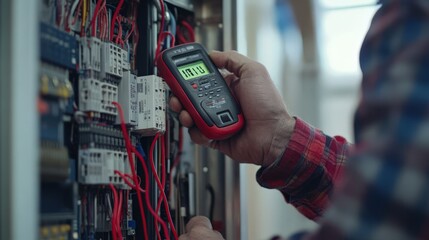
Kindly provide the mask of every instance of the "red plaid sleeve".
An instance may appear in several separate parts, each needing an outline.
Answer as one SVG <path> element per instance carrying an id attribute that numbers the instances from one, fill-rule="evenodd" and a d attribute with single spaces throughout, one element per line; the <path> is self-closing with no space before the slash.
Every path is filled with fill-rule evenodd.
<path id="1" fill-rule="evenodd" d="M 315 220 L 322 215 L 329 204 L 331 194 L 336 182 L 340 178 L 346 157 L 348 156 L 350 146 L 344 138 L 338 136 L 334 137 L 330 137 L 299 119 L 297 118 L 294 132 L 281 158 L 268 167 L 259 169 L 257 176 L 258 183 L 263 187 L 280 190 L 287 202 L 295 206 L 302 214 L 311 219 Z"/>

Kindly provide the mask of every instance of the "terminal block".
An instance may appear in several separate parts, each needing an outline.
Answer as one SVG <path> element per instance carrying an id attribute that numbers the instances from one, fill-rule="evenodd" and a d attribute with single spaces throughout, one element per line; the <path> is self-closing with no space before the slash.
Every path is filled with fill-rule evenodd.
<path id="1" fill-rule="evenodd" d="M 123 49 L 113 43 L 105 42 L 103 43 L 102 44 L 102 62 L 101 69 L 102 75 L 105 79 L 109 79 L 110 77 L 114 77 L 121 78 L 123 74 Z"/>
<path id="2" fill-rule="evenodd" d="M 79 165 L 80 167 L 78 176 L 79 182 L 83 184 L 96 185 L 101 185 L 114 184 L 124 189 L 129 189 L 129 186 L 125 184 L 123 179 L 119 175 L 115 174 L 115 169 L 125 174 L 131 174 L 128 157 L 126 152 L 117 151 L 113 150 L 96 148 L 90 148 L 88 149 L 79 149 Z"/>
<path id="3" fill-rule="evenodd" d="M 85 71 L 90 70 L 88 71 L 93 71 L 100 72 L 101 70 L 101 49 L 102 43 L 100 39 L 93 37 L 84 37 L 80 39 L 79 53 L 80 55 L 80 69 Z"/>
<path id="4" fill-rule="evenodd" d="M 92 112 L 96 112 L 114 115 L 118 114 L 117 113 L 117 109 L 112 103 L 113 101 L 118 102 L 118 87 L 112 84 L 104 82 L 91 78 L 80 78 L 79 81 L 79 108 L 81 111 Z"/>
<path id="5" fill-rule="evenodd" d="M 166 125 L 166 90 L 165 85 L 163 79 L 159 77 L 154 75 L 137 77 L 137 86 L 138 108 L 138 123 L 135 132 L 143 136 L 152 136 L 159 132 L 164 132 Z"/>
<path id="6" fill-rule="evenodd" d="M 125 124 L 132 126 L 136 126 L 137 124 L 138 113 L 137 112 L 137 77 L 129 71 L 124 71 L 122 79 L 118 87 L 118 100 L 123 109 L 124 115 Z M 118 124 L 121 122 L 118 115 L 116 123 Z"/>

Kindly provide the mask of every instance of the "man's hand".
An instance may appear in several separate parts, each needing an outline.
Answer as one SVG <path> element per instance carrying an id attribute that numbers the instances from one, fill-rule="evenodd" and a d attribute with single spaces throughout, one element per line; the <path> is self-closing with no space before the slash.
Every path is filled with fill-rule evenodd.
<path id="1" fill-rule="evenodd" d="M 181 235 L 179 239 L 180 240 L 222 240 L 224 239 L 220 233 L 212 229 L 212 226 L 208 218 L 202 216 L 198 216 L 191 219 L 186 226 L 186 234 Z"/>
<path id="2" fill-rule="evenodd" d="M 251 163 L 263 166 L 267 166 L 274 162 L 283 152 L 293 132 L 295 121 L 288 113 L 281 97 L 274 85 L 266 69 L 263 65 L 233 51 L 227 52 L 214 52 L 209 55 L 218 68 L 222 69 L 226 69 L 229 73 L 224 76 L 227 83 L 241 106 L 242 111 L 245 119 L 245 125 L 242 131 L 228 139 L 220 141 L 214 141 L 206 138 L 194 125 L 192 118 L 187 111 L 183 109 L 182 105 L 176 97 L 170 98 L 170 108 L 174 111 L 179 113 L 179 119 L 184 126 L 189 128 L 189 132 L 192 140 L 197 143 L 217 149 L 233 159 L 243 163 Z"/>

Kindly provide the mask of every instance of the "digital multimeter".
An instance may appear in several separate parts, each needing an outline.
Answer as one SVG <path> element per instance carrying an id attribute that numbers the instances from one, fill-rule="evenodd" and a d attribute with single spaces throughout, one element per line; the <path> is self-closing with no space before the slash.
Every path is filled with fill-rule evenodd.
<path id="1" fill-rule="evenodd" d="M 244 119 L 240 109 L 228 86 L 216 67 L 212 62 L 203 46 L 197 43 L 191 43 L 177 46 L 163 51 L 157 62 L 159 74 L 167 83 L 171 90 L 179 99 L 193 119 L 196 125 L 205 136 L 211 139 L 219 140 L 228 138 L 240 130 L 244 124 Z"/>

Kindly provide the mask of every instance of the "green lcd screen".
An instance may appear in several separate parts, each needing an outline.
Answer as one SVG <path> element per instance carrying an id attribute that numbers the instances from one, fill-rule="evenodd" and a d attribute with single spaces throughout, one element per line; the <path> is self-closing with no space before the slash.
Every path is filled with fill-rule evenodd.
<path id="1" fill-rule="evenodd" d="M 210 73 L 207 67 L 203 61 L 199 61 L 177 67 L 182 77 L 186 80 L 188 80 L 207 75 Z"/>

